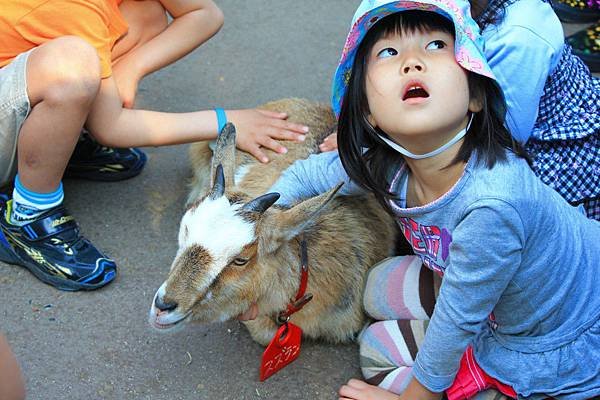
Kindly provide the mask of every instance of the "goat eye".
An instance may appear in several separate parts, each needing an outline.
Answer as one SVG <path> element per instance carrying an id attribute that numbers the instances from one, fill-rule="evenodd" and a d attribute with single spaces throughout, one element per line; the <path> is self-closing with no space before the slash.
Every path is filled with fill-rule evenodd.
<path id="1" fill-rule="evenodd" d="M 238 266 L 242 266 L 248 263 L 249 259 L 247 258 L 242 257 L 238 257 L 233 260 L 233 263 Z"/>

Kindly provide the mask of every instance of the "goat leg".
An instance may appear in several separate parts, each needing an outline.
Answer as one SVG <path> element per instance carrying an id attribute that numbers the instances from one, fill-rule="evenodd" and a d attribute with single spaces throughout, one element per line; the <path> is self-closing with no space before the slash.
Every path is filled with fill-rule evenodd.
<path id="1" fill-rule="evenodd" d="M 258 316 L 255 320 L 241 321 L 245 325 L 254 341 L 266 347 L 268 345 L 275 334 L 278 328 L 277 324 L 269 317 L 262 315 L 264 316 Z"/>

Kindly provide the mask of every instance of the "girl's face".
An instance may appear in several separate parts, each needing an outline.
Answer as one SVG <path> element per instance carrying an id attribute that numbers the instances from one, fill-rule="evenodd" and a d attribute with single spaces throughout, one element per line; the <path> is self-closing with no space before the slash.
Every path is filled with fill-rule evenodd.
<path id="1" fill-rule="evenodd" d="M 454 54 L 454 37 L 446 32 L 433 30 L 428 32 L 395 33 L 382 38 L 375 43 L 367 57 L 366 94 L 370 112 L 369 119 L 372 124 L 382 130 L 397 142 L 411 151 L 418 153 L 425 153 L 434 149 L 449 141 L 457 132 L 466 126 L 468 119 L 468 111 L 479 111 L 478 102 L 470 100 L 468 87 L 467 72 L 456 62 Z"/>

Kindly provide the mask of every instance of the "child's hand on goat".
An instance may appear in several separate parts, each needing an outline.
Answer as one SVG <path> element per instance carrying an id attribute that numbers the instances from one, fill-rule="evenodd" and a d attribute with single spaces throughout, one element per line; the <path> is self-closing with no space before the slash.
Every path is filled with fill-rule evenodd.
<path id="1" fill-rule="evenodd" d="M 286 153 L 287 149 L 276 140 L 292 140 L 298 142 L 303 141 L 308 130 L 307 126 L 286 121 L 288 114 L 256 109 L 248 109 L 244 110 L 227 110 L 226 113 L 229 120 L 236 126 L 237 136 L 236 144 L 238 148 L 249 153 L 261 162 L 265 163 L 270 161 L 261 148 L 267 148 L 279 153 Z"/>
<path id="2" fill-rule="evenodd" d="M 333 132 L 325 138 L 321 144 L 320 143 L 319 148 L 322 152 L 326 152 L 335 150 L 338 148 L 337 141 L 337 132 Z"/>

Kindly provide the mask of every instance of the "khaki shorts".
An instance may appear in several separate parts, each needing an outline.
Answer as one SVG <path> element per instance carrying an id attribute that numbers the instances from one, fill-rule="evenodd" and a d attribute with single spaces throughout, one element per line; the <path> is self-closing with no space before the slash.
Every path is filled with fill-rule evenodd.
<path id="1" fill-rule="evenodd" d="M 21 54 L 5 67 L 0 68 L 0 186 L 7 184 L 14 178 L 17 168 L 17 154 L 16 150 L 18 135 L 22 125 L 30 112 L 30 104 L 27 92 L 26 71 L 27 59 L 30 53 L 29 51 Z"/>

